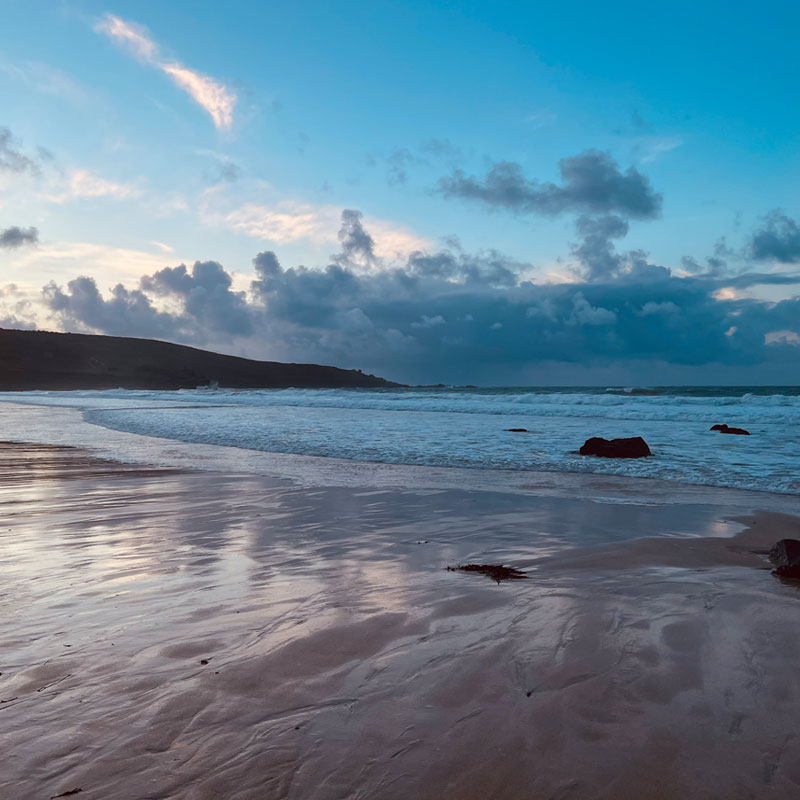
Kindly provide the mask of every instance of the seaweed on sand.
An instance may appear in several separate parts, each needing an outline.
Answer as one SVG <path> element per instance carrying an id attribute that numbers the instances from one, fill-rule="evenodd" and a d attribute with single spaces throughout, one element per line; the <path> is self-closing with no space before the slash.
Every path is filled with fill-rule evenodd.
<path id="1" fill-rule="evenodd" d="M 517 569 L 503 565 L 483 564 L 465 564 L 467 565 L 448 566 L 445 570 L 454 572 L 459 571 L 471 573 L 478 573 L 490 577 L 498 583 L 505 580 L 510 580 L 523 579 L 529 577 L 526 573 Z"/>

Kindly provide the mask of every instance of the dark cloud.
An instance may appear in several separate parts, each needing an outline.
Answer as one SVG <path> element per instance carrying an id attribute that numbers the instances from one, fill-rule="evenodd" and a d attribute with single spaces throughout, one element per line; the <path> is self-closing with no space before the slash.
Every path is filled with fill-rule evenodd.
<path id="1" fill-rule="evenodd" d="M 647 177 L 632 167 L 623 173 L 609 154 L 594 150 L 588 150 L 576 156 L 563 159 L 559 162 L 562 184 L 542 183 L 526 178 L 519 164 L 512 162 L 495 163 L 483 179 L 467 175 L 461 170 L 454 170 L 451 176 L 440 179 L 437 189 L 447 197 L 457 197 L 481 202 L 493 209 L 505 209 L 520 213 L 531 213 L 551 216 L 570 211 L 587 212 L 594 214 L 617 214 L 634 218 L 655 218 L 661 213 L 662 196 L 653 190 Z"/>
<path id="2" fill-rule="evenodd" d="M 590 217 L 585 215 L 578 218 L 576 228 L 581 239 L 580 243 L 572 246 L 572 252 L 584 268 L 588 279 L 608 279 L 619 272 L 623 263 L 623 257 L 617 253 L 612 240 L 625 237 L 629 229 L 627 222 L 619 217 L 612 215 L 597 217 Z"/>
<path id="3" fill-rule="evenodd" d="M 172 295 L 182 298 L 186 315 L 202 327 L 232 335 L 246 335 L 252 332 L 251 315 L 247 306 L 245 293 L 232 291 L 232 278 L 218 262 L 195 262 L 190 271 L 184 264 L 172 268 L 167 267 L 141 279 L 140 284 L 142 291 L 162 295 Z"/>
<path id="4" fill-rule="evenodd" d="M 434 159 L 451 162 L 462 158 L 462 151 L 447 139 L 439 139 L 433 138 L 423 143 L 419 148 L 422 153 Z"/>
<path id="5" fill-rule="evenodd" d="M 16 226 L 12 226 L 0 231 L 0 248 L 14 249 L 26 245 L 38 243 L 38 231 L 36 227 L 22 228 Z"/>
<path id="6" fill-rule="evenodd" d="M 341 253 L 335 257 L 338 263 L 345 265 L 373 266 L 376 262 L 375 245 L 373 238 L 365 229 L 363 225 L 363 215 L 359 210 L 345 209 L 342 212 L 342 223 L 338 233 L 338 237 L 341 247 Z"/>
<path id="7" fill-rule="evenodd" d="M 234 182 L 240 179 L 242 175 L 242 170 L 234 161 L 220 161 L 218 167 L 218 181 Z"/>
<path id="8" fill-rule="evenodd" d="M 742 288 L 762 283 L 800 286 L 800 275 L 748 273 L 729 278 L 705 275 L 677 277 L 638 250 L 617 254 L 611 242 L 625 234 L 625 220 L 609 215 L 578 220 L 581 239 L 575 250 L 592 280 L 552 285 L 535 284 L 522 278 L 527 267 L 493 252 L 470 254 L 457 249 L 412 253 L 402 265 L 389 268 L 380 264 L 367 271 L 349 266 L 342 259 L 321 269 L 282 266 L 274 252 L 259 253 L 253 261 L 255 276 L 247 294 L 233 291 L 231 275 L 216 261 L 166 268 L 142 279 L 137 290 L 118 285 L 104 298 L 91 278 L 76 278 L 64 290 L 51 283 L 44 291 L 45 302 L 65 327 L 125 335 L 151 336 L 202 345 L 246 342 L 250 355 L 284 360 L 324 362 L 365 369 L 410 382 L 483 382 L 502 375 L 506 381 L 557 364 L 600 369 L 620 364 L 664 364 L 698 370 L 704 365 L 719 369 L 781 362 L 786 370 L 800 369 L 800 348 L 793 343 L 800 330 L 800 297 L 772 303 L 718 293 L 723 287 Z M 359 213 L 347 214 L 342 249 L 360 256 L 370 251 Z"/>
<path id="9" fill-rule="evenodd" d="M 39 165 L 32 159 L 23 153 L 17 146 L 10 130 L 4 127 L 0 127 L 0 171 L 37 174 L 39 173 Z"/>
<path id="10" fill-rule="evenodd" d="M 67 293 L 53 282 L 43 288 L 43 298 L 47 307 L 59 317 L 67 329 L 91 330 L 113 335 L 186 340 L 192 338 L 195 329 L 183 316 L 157 311 L 145 293 L 140 290 L 129 290 L 119 283 L 111 290 L 111 298 L 107 300 L 102 297 L 93 278 L 82 276 L 68 282 Z"/>
<path id="11" fill-rule="evenodd" d="M 380 163 L 384 163 L 387 169 L 387 181 L 389 185 L 394 186 L 406 184 L 409 179 L 409 172 L 415 167 L 431 167 L 434 161 L 453 168 L 462 156 L 461 151 L 448 140 L 440 139 L 431 139 L 414 148 L 402 147 L 394 147 L 386 157 L 373 154 L 367 156 L 367 164 L 372 167 L 376 166 Z"/>
<path id="12" fill-rule="evenodd" d="M 390 185 L 401 184 L 405 184 L 408 179 L 408 171 L 409 166 L 420 163 L 420 159 L 413 154 L 406 148 L 395 148 L 386 159 L 388 170 L 388 181 Z"/>
<path id="13" fill-rule="evenodd" d="M 775 260 L 787 263 L 800 263 L 800 224 L 776 208 L 764 218 L 762 226 L 753 234 L 750 244 L 750 249 L 752 257 L 757 260 Z"/>

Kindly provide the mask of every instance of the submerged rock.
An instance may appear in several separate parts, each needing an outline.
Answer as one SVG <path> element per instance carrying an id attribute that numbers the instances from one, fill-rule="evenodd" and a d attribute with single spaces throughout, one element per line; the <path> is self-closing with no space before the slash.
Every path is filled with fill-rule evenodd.
<path id="1" fill-rule="evenodd" d="M 800 540 L 792 539 L 784 539 L 777 542 L 772 548 L 769 553 L 769 559 L 776 568 L 772 573 L 780 577 L 797 580 L 800 580 Z"/>
<path id="2" fill-rule="evenodd" d="M 719 431 L 720 433 L 740 435 L 750 435 L 750 432 L 742 428 L 730 427 L 726 424 L 715 424 L 709 429 L 712 431 Z"/>
<path id="3" fill-rule="evenodd" d="M 609 440 L 599 437 L 592 437 L 586 441 L 579 451 L 581 455 L 595 456 L 609 458 L 638 458 L 652 455 L 649 447 L 642 437 L 621 438 Z"/>

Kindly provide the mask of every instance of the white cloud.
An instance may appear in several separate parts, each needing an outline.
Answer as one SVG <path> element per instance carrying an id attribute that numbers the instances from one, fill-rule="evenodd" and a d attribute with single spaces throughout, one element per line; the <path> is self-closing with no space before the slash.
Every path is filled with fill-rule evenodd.
<path id="1" fill-rule="evenodd" d="M 643 316 L 649 316 L 657 314 L 672 314 L 679 313 L 680 311 L 679 307 L 671 301 L 658 302 L 652 301 L 647 301 L 642 307 L 640 314 Z"/>
<path id="2" fill-rule="evenodd" d="M 718 301 L 730 301 L 739 299 L 740 295 L 734 287 L 721 287 L 713 292 L 714 299 Z"/>
<path id="3" fill-rule="evenodd" d="M 769 332 L 765 335 L 765 344 L 788 344 L 796 346 L 800 346 L 800 336 L 797 332 L 790 330 L 779 330 L 775 331 Z"/>
<path id="4" fill-rule="evenodd" d="M 95 27 L 96 31 L 105 35 L 131 50 L 138 58 L 147 63 L 156 63 L 158 59 L 158 46 L 148 35 L 146 28 L 135 23 L 126 22 L 111 14 L 107 14 Z"/>
<path id="5" fill-rule="evenodd" d="M 430 240 L 422 237 L 403 227 L 399 227 L 394 223 L 384 220 L 365 217 L 365 226 L 372 236 L 375 242 L 375 252 L 379 257 L 391 260 L 405 257 L 410 253 L 417 250 L 424 250 L 430 248 L 434 243 Z"/>
<path id="6" fill-rule="evenodd" d="M 181 261 L 176 255 L 167 257 L 163 254 L 86 242 L 57 241 L 53 242 L 42 242 L 36 250 L 19 250 L 7 255 L 4 266 L 9 274 L 23 276 L 29 290 L 40 289 L 42 285 L 50 280 L 65 281 L 80 275 L 90 275 L 101 276 L 101 282 L 111 284 L 137 278 Z M 17 280 L 18 284 L 22 286 L 23 281 Z"/>
<path id="7" fill-rule="evenodd" d="M 118 200 L 122 200 L 140 196 L 140 190 L 128 184 L 117 183 L 99 176 L 85 169 L 76 169 L 69 172 L 65 179 L 59 181 L 52 192 L 45 194 L 45 198 L 51 202 L 61 204 L 69 200 L 83 198 L 95 198 L 104 197 Z"/>
<path id="8" fill-rule="evenodd" d="M 677 136 L 669 137 L 660 137 L 653 136 L 649 137 L 641 137 L 635 140 L 634 145 L 634 150 L 637 155 L 640 163 L 651 163 L 655 161 L 663 155 L 679 147 L 683 144 L 683 139 Z"/>
<path id="9" fill-rule="evenodd" d="M 337 234 L 341 226 L 343 207 L 331 204 L 319 205 L 291 200 L 285 200 L 273 204 L 247 203 L 230 210 L 214 210 L 208 202 L 205 212 L 206 220 L 212 224 L 217 224 L 256 239 L 279 245 L 305 241 L 318 245 L 339 245 Z M 365 217 L 363 223 L 375 241 L 375 254 L 380 258 L 390 260 L 402 258 L 414 251 L 430 248 L 433 242 L 387 220 Z M 222 194 L 210 189 L 205 196 L 207 201 L 213 202 Z"/>
<path id="10" fill-rule="evenodd" d="M 235 93 L 221 83 L 212 78 L 193 70 L 174 60 L 165 60 L 161 58 L 158 45 L 149 35 L 147 29 L 134 23 L 127 22 L 109 13 L 95 26 L 95 30 L 131 51 L 138 59 L 164 72 L 178 87 L 184 91 L 209 114 L 218 130 L 230 128 L 233 122 L 233 114 L 237 99 Z"/>
<path id="11" fill-rule="evenodd" d="M 233 122 L 233 114 L 236 101 L 236 96 L 223 85 L 208 77 L 187 68 L 178 63 L 162 64 L 160 68 L 169 75 L 177 86 L 185 91 L 202 107 L 210 114 L 217 128 L 230 128 Z"/>
<path id="12" fill-rule="evenodd" d="M 446 324 L 445 318 L 441 315 L 427 316 L 429 315 L 421 315 L 421 321 L 411 323 L 411 328 L 429 328 L 441 325 Z"/>
<path id="13" fill-rule="evenodd" d="M 254 238 L 281 244 L 307 239 L 315 243 L 335 242 L 342 210 L 334 206 L 319 206 L 293 201 L 282 201 L 271 206 L 262 204 L 250 203 L 245 204 L 225 215 L 222 221 L 228 227 Z"/>
<path id="14" fill-rule="evenodd" d="M 610 325 L 615 323 L 617 318 L 615 312 L 601 306 L 595 307 L 590 304 L 585 298 L 582 292 L 577 292 L 573 298 L 573 311 L 568 320 L 568 324 L 577 325 Z"/>

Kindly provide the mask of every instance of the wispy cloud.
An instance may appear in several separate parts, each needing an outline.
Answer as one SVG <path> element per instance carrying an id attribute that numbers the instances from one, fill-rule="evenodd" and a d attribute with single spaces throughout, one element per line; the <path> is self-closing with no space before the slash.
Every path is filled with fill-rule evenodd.
<path id="1" fill-rule="evenodd" d="M 24 281 L 18 280 L 18 284 L 29 289 L 52 279 L 67 280 L 87 272 L 102 276 L 102 283 L 110 285 L 121 280 L 138 280 L 141 275 L 163 268 L 169 261 L 180 260 L 180 256 L 172 254 L 168 256 L 159 248 L 159 252 L 151 252 L 90 242 L 57 240 L 41 242 L 37 247 L 26 247 L 6 251 L 4 255 L 4 265 L 13 270 L 15 275 L 25 275 Z"/>
<path id="2" fill-rule="evenodd" d="M 137 188 L 128 184 L 118 183 L 104 178 L 84 169 L 77 169 L 71 171 L 63 182 L 53 192 L 46 194 L 46 199 L 52 202 L 60 204 L 74 199 L 106 197 L 112 199 L 121 200 L 138 197 L 141 193 Z"/>
<path id="3" fill-rule="evenodd" d="M 633 153 L 640 163 L 652 163 L 658 159 L 663 155 L 676 149 L 683 145 L 683 139 L 678 136 L 669 136 L 665 137 L 655 136 L 639 137 L 634 142 Z"/>
<path id="4" fill-rule="evenodd" d="M 151 38 L 147 29 L 140 25 L 123 20 L 108 13 L 95 27 L 95 30 L 128 50 L 142 62 L 157 68 L 167 75 L 178 87 L 184 91 L 209 114 L 218 129 L 229 129 L 233 122 L 233 114 L 237 99 L 235 93 L 218 81 L 191 69 L 177 61 L 162 59 L 158 44 Z"/>

